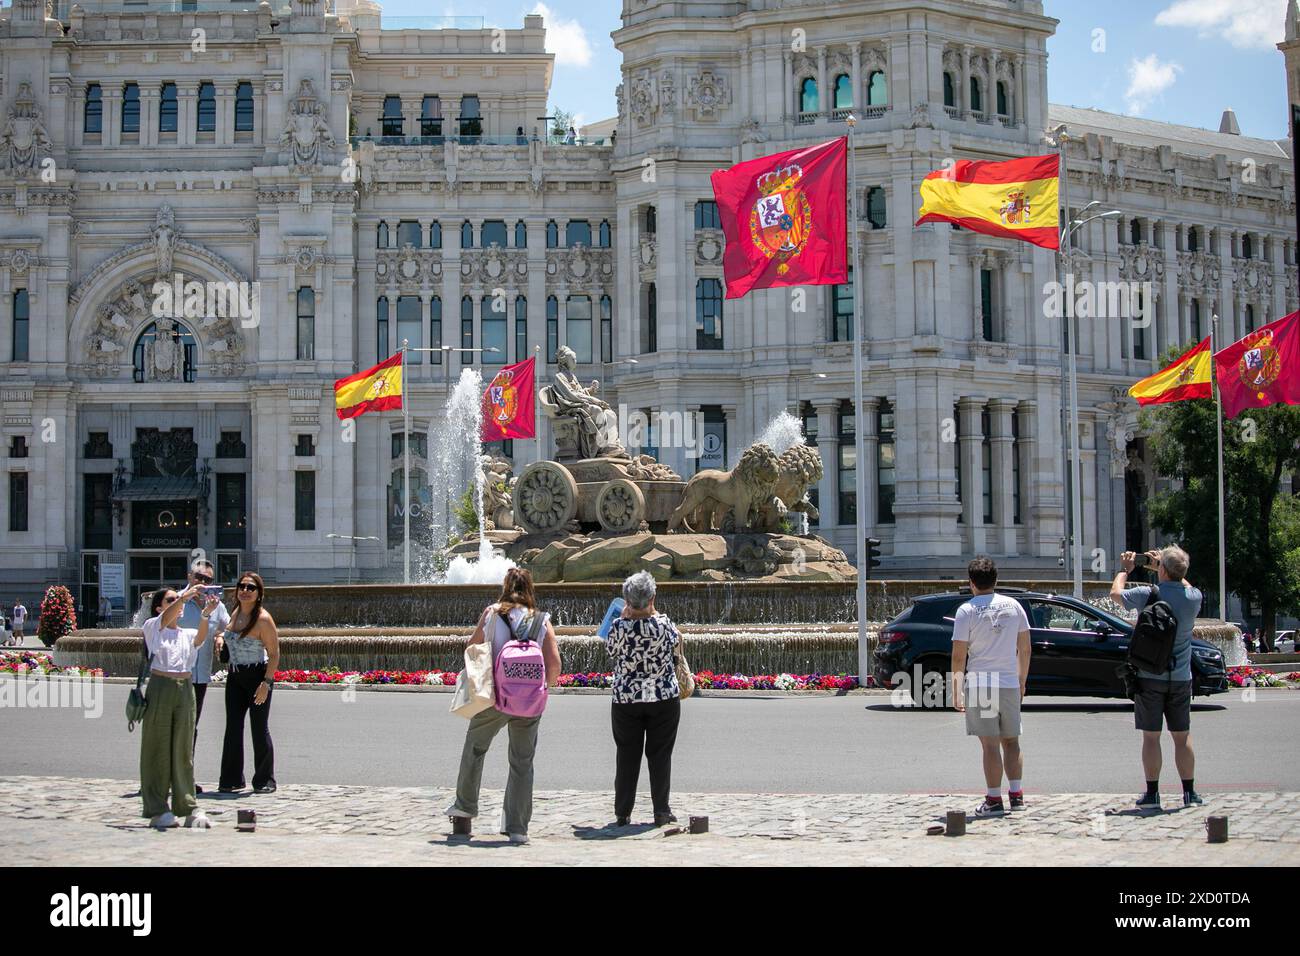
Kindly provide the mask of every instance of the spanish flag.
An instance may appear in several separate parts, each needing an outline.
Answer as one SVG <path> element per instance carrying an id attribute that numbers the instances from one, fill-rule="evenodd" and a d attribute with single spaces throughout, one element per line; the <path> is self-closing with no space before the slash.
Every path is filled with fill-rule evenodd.
<path id="1" fill-rule="evenodd" d="M 1140 381 L 1129 389 L 1129 394 L 1144 406 L 1200 398 L 1212 398 L 1212 364 L 1211 341 L 1208 336 L 1168 367 Z"/>
<path id="2" fill-rule="evenodd" d="M 402 405 L 403 383 L 402 356 L 401 351 L 372 368 L 338 380 L 334 384 L 337 418 L 342 419 L 354 418 L 367 412 L 400 409 Z"/>
<path id="3" fill-rule="evenodd" d="M 1059 155 L 1052 154 L 1003 162 L 959 160 L 951 167 L 930 173 L 921 184 L 922 207 L 916 224 L 935 221 L 950 222 L 979 233 L 1022 240 L 1052 250 L 1059 249 Z"/>

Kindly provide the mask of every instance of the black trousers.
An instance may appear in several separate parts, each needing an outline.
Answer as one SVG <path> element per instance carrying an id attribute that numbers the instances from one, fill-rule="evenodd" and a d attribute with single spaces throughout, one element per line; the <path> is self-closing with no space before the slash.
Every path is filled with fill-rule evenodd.
<path id="1" fill-rule="evenodd" d="M 223 788 L 243 788 L 245 784 L 243 739 L 245 716 L 251 719 L 254 763 L 252 784 L 255 789 L 274 784 L 274 750 L 268 726 L 273 690 L 269 691 L 265 703 L 259 706 L 254 703 L 254 696 L 265 675 L 265 664 L 252 667 L 229 670 L 225 688 L 226 722 L 219 786 Z"/>
<path id="2" fill-rule="evenodd" d="M 611 704 L 611 722 L 616 749 L 615 812 L 616 817 L 630 817 L 634 806 L 641 761 L 643 753 L 648 765 L 654 813 L 666 813 L 670 811 L 669 799 L 672 755 L 680 718 L 680 698 L 648 703 Z"/>
<path id="3" fill-rule="evenodd" d="M 194 744 L 192 749 L 196 749 L 198 726 L 201 716 L 208 683 L 195 683 L 193 686 L 195 697 L 196 706 Z"/>

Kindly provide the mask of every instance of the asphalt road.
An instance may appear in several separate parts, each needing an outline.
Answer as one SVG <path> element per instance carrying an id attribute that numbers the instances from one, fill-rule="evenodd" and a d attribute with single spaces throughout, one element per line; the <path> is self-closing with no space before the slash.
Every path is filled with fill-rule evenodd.
<path id="1" fill-rule="evenodd" d="M 699 698 L 686 701 L 674 761 L 673 788 L 699 792 L 925 792 L 980 789 L 979 748 L 964 735 L 963 717 L 954 713 L 893 709 L 887 696 L 820 698 Z M 403 786 L 454 785 L 466 721 L 447 712 L 449 694 L 357 692 L 348 704 L 340 691 L 279 690 L 274 697 L 272 722 L 278 781 Z M 1038 792 L 1136 792 L 1142 788 L 1137 737 L 1127 702 L 1032 697 L 1025 707 L 1026 787 Z M 1193 740 L 1198 756 L 1198 789 L 1300 791 L 1300 767 L 1292 734 L 1300 719 L 1300 692 L 1259 691 L 1254 701 L 1242 701 L 1240 691 L 1200 700 L 1193 714 Z M 0 708 L 0 775 L 43 774 L 128 779 L 137 774 L 140 731 L 128 735 L 123 715 L 127 686 L 103 686 L 102 716 L 93 720 L 72 708 Z M 535 770 L 539 789 L 611 790 L 614 750 L 609 727 L 608 696 L 553 696 L 543 719 Z M 224 727 L 223 691 L 211 693 L 201 724 L 197 756 L 198 782 L 216 787 Z M 505 748 L 498 745 L 488 757 L 484 786 L 504 786 Z M 1175 786 L 1171 745 L 1166 737 L 1166 785 Z M 251 776 L 251 747 L 245 738 L 247 773 Z"/>

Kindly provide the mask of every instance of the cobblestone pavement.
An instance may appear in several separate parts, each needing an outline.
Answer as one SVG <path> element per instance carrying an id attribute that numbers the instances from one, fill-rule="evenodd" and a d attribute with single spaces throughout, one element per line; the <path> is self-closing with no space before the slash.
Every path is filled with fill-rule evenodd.
<path id="1" fill-rule="evenodd" d="M 651 828 L 645 821 L 621 829 L 611 827 L 611 793 L 554 790 L 536 793 L 530 846 L 514 847 L 496 833 L 502 792 L 485 790 L 473 839 L 453 838 L 444 812 L 453 794 L 440 788 L 284 785 L 274 795 L 202 795 L 199 802 L 214 823 L 211 831 L 151 831 L 141 816 L 136 781 L 50 777 L 0 777 L 0 821 L 7 864 L 18 865 L 238 864 L 243 865 L 463 864 L 486 865 L 546 864 L 591 865 L 722 864 L 732 865 L 883 864 L 1148 865 L 1296 865 L 1300 860 L 1300 793 L 1216 793 L 1204 807 L 1182 810 L 1176 794 L 1165 794 L 1165 803 L 1179 809 L 1153 815 L 1129 811 L 1130 799 L 1112 794 L 1027 794 L 1027 809 L 999 819 L 968 820 L 968 835 L 957 839 L 925 834 L 950 809 L 972 809 L 980 797 L 969 794 L 896 795 L 880 794 L 674 794 L 674 808 L 684 825 L 689 814 L 710 816 L 710 832 L 699 836 Z M 1230 842 L 1207 845 L 1203 821 L 1211 813 L 1230 817 Z M 256 834 L 235 832 L 235 809 L 257 810 Z M 649 795 L 641 794 L 634 821 L 648 820 Z"/>

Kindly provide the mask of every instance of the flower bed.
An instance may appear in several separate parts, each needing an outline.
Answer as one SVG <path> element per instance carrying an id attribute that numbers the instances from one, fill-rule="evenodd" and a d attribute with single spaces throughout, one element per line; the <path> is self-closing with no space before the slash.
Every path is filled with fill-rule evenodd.
<path id="1" fill-rule="evenodd" d="M 1288 673 L 1274 673 L 1260 668 L 1248 666 L 1228 667 L 1228 680 L 1233 686 L 1240 687 L 1250 686 L 1261 687 L 1300 687 L 1300 671 L 1295 671 Z"/>
<path id="2" fill-rule="evenodd" d="M 37 653 L 29 651 L 0 651 L 0 674 L 67 676 L 65 677 L 104 677 L 103 670 L 99 668 L 69 667 L 60 667 L 54 664 L 48 654 Z"/>

